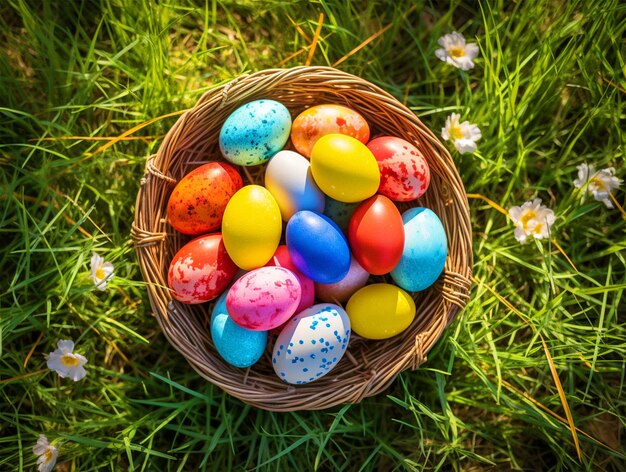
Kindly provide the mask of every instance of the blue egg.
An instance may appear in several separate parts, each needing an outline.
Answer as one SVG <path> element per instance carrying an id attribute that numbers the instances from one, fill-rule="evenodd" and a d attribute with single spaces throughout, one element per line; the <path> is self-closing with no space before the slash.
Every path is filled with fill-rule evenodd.
<path id="1" fill-rule="evenodd" d="M 263 99 L 250 102 L 238 108 L 228 116 L 220 131 L 219 140 L 220 149 L 224 157 L 233 164 L 247 166 L 262 164 L 283 148 L 289 137 L 291 128 L 291 117 L 287 107 L 276 101 Z"/>
<path id="2" fill-rule="evenodd" d="M 346 276 L 350 267 L 350 252 L 347 240 L 339 227 L 328 217 L 318 212 L 303 210 L 294 214 L 289 221 L 286 228 L 286 242 L 289 254 L 295 266 L 306 276 L 316 282 L 326 284 L 338 282 Z"/>
<path id="3" fill-rule="evenodd" d="M 229 317 L 226 307 L 226 296 L 229 291 L 225 291 L 216 301 L 212 312 L 211 323 L 211 336 L 216 349 L 225 361 L 236 367 L 243 368 L 248 367 L 256 363 L 260 358 L 265 350 L 267 342 L 267 331 L 252 331 L 239 326 Z"/>
<path id="4" fill-rule="evenodd" d="M 352 215 L 361 202 L 348 203 L 335 200 L 330 197 L 326 196 L 325 203 L 324 214 L 334 221 L 344 233 L 347 233 L 350 219 L 351 219 Z"/>
<path id="5" fill-rule="evenodd" d="M 408 209 L 402 214 L 405 236 L 403 252 L 399 263 L 391 272 L 391 276 L 398 286 L 411 292 L 424 290 L 433 284 L 442 273 L 447 255 L 447 238 L 442 223 L 436 214 L 430 209 L 419 207 Z"/>

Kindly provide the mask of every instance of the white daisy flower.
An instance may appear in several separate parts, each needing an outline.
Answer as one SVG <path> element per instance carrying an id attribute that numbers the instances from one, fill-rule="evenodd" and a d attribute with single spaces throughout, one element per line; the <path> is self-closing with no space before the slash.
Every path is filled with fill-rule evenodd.
<path id="1" fill-rule="evenodd" d="M 582 164 L 577 166 L 578 172 L 578 179 L 573 180 L 576 188 L 580 188 L 587 184 L 587 191 L 592 194 L 597 201 L 601 201 L 605 204 L 607 208 L 613 208 L 613 204 L 610 199 L 610 193 L 619 187 L 624 181 L 614 176 L 615 169 L 611 167 L 597 171 L 593 165 Z"/>
<path id="2" fill-rule="evenodd" d="M 105 259 L 94 252 L 91 259 L 91 274 L 90 276 L 93 280 L 98 290 L 103 291 L 107 288 L 107 282 L 113 277 L 114 273 L 114 267 L 112 263 L 103 261 Z"/>
<path id="3" fill-rule="evenodd" d="M 443 48 L 435 50 L 435 55 L 441 60 L 447 63 L 463 70 L 468 70 L 474 67 L 473 61 L 478 55 L 479 49 L 476 43 L 472 43 L 466 44 L 465 38 L 460 33 L 454 32 L 443 36 L 437 41 Z"/>
<path id="4" fill-rule="evenodd" d="M 47 438 L 44 434 L 40 434 L 36 444 L 33 448 L 33 453 L 38 456 L 37 463 L 39 472 L 51 472 L 56 463 L 58 454 L 58 449 L 50 444 Z"/>
<path id="5" fill-rule="evenodd" d="M 521 243 L 525 243 L 530 236 L 536 239 L 542 239 L 550 237 L 550 229 L 556 219 L 554 211 L 540 204 L 542 200 L 538 198 L 530 202 L 525 202 L 521 207 L 516 206 L 509 209 L 509 215 L 515 225 L 515 238 Z"/>
<path id="6" fill-rule="evenodd" d="M 476 143 L 481 137 L 481 132 L 478 126 L 467 121 L 459 123 L 460 118 L 460 114 L 454 113 L 447 117 L 445 125 L 441 133 L 442 138 L 447 141 L 452 141 L 457 150 L 461 153 L 470 153 L 475 152 L 477 148 Z"/>
<path id="7" fill-rule="evenodd" d="M 68 377 L 77 382 L 86 376 L 86 372 L 83 366 L 87 363 L 87 359 L 83 355 L 73 353 L 74 346 L 74 342 L 70 340 L 59 340 L 57 344 L 58 348 L 54 351 L 50 353 L 47 362 L 47 367 L 51 370 L 56 371 L 60 377 L 64 378 Z"/>

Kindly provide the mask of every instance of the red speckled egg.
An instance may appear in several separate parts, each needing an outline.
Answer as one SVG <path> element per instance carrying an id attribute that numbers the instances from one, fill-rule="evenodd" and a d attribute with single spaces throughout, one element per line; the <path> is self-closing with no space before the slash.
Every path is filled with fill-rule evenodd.
<path id="1" fill-rule="evenodd" d="M 224 246 L 221 233 L 212 233 L 194 239 L 182 247 L 172 259 L 168 273 L 168 284 L 172 291 L 175 299 L 188 304 L 195 304 L 209 301 L 220 295 L 230 283 L 238 271 L 237 267 L 228 255 Z"/>
<path id="2" fill-rule="evenodd" d="M 383 136 L 370 141 L 367 146 L 375 157 L 379 166 L 381 177 L 378 193 L 386 196 L 395 201 L 404 202 L 415 200 L 424 194 L 430 182 L 430 173 L 428 165 L 421 152 L 412 144 L 400 138 L 387 136 Z"/>
<path id="3" fill-rule="evenodd" d="M 358 206 L 350 220 L 348 231 L 348 239 L 353 255 L 361 266 L 369 273 L 375 275 L 382 275 L 391 271 L 401 259 L 404 246 L 405 235 L 402 217 L 395 205 L 391 200 L 382 195 L 376 195 L 364 201 Z"/>
<path id="4" fill-rule="evenodd" d="M 211 162 L 195 169 L 183 177 L 173 190 L 168 203 L 167 213 L 170 224 L 179 232 L 190 235 L 197 235 L 220 229 L 225 208 L 229 200 L 243 185 L 241 177 L 233 167 L 225 163 Z"/>
<path id="5" fill-rule="evenodd" d="M 368 123 L 359 113 L 346 107 L 332 104 L 326 104 L 311 107 L 300 113 L 293 122 L 291 130 L 291 140 L 297 151 L 305 157 L 310 158 L 313 147 L 320 137 L 330 134 L 340 134 L 353 137 L 365 144 L 369 140 L 370 132 Z"/>

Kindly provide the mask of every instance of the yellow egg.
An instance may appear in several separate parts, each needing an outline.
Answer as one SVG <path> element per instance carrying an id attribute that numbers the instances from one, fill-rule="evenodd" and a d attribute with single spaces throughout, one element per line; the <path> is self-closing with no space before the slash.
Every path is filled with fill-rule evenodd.
<path id="1" fill-rule="evenodd" d="M 381 283 L 366 286 L 357 291 L 349 300 L 346 307 L 353 331 L 364 338 L 373 339 L 386 339 L 396 335 L 405 330 L 411 323 L 415 317 L 416 307 L 412 297 L 405 291 L 395 285 Z"/>
<path id="2" fill-rule="evenodd" d="M 282 226 L 280 209 L 274 198 L 268 190 L 258 185 L 248 185 L 237 191 L 229 201 L 225 208 L 222 225 L 223 241 L 227 252 L 236 265 L 243 269 L 248 270 L 264 266 L 272 257 L 278 246 L 281 236 Z"/>
<path id="3" fill-rule="evenodd" d="M 311 172 L 316 183 L 325 194 L 336 200 L 343 202 L 356 202 L 364 200 L 375 194 L 380 182 L 380 172 L 376 159 L 368 148 L 358 140 L 349 136 L 338 134 L 329 134 L 320 138 L 314 146 L 311 155 Z"/>

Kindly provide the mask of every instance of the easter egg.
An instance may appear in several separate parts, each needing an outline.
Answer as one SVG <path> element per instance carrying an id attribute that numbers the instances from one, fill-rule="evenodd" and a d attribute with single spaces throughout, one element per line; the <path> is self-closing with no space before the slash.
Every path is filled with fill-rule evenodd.
<path id="1" fill-rule="evenodd" d="M 301 289 L 300 284 L 295 274 L 287 269 L 280 267 L 271 266 L 258 268 L 247 273 L 235 282 L 227 293 L 226 302 L 227 311 L 233 321 L 244 328 L 257 331 L 266 331 L 280 325 L 289 319 L 295 312 L 300 302 L 301 296 Z"/>
<path id="2" fill-rule="evenodd" d="M 220 149 L 225 159 L 237 165 L 248 166 L 262 164 L 276 153 L 281 150 L 289 138 L 291 126 L 291 117 L 287 108 L 279 102 L 266 99 L 261 99 L 250 102 L 238 108 L 228 116 L 220 131 L 219 138 Z"/>
<path id="3" fill-rule="evenodd" d="M 311 156 L 312 148 L 320 137 L 330 134 L 341 134 L 353 137 L 363 143 L 367 143 L 370 135 L 369 127 L 365 119 L 357 112 L 341 105 L 325 104 L 311 107 L 299 114 L 293 122 L 291 133 L 291 140 L 297 151 L 307 158 Z"/>
<path id="4" fill-rule="evenodd" d="M 314 304 L 315 294 L 315 287 L 314 282 L 299 271 L 293 263 L 290 256 L 286 245 L 280 245 L 277 249 L 275 253 L 267 264 L 269 266 L 277 266 L 285 268 L 293 272 L 297 277 L 301 287 L 301 300 L 295 313 L 297 313 Z"/>
<path id="5" fill-rule="evenodd" d="M 383 195 L 376 195 L 359 204 L 350 221 L 348 232 L 348 240 L 354 256 L 362 267 L 372 275 L 382 275 L 391 271 L 398 263 L 402 255 L 404 244 L 404 230 L 402 217 L 393 202 Z"/>
<path id="6" fill-rule="evenodd" d="M 360 202 L 347 203 L 338 201 L 326 196 L 325 201 L 325 207 L 323 213 L 336 223 L 345 234 L 347 234 L 350 218 L 360 203 Z"/>
<path id="7" fill-rule="evenodd" d="M 321 301 L 339 303 L 343 303 L 347 301 L 351 295 L 366 284 L 370 274 L 366 271 L 361 266 L 354 257 L 352 257 L 349 270 L 346 276 L 338 282 L 331 284 L 325 284 L 315 283 L 315 294 Z"/>
<path id="8" fill-rule="evenodd" d="M 332 304 L 317 304 L 294 316 L 285 326 L 277 338 L 273 349 L 272 360 L 272 365 L 276 373 L 284 382 L 292 384 L 305 384 L 315 380 L 329 373 L 341 359 L 347 348 L 350 337 L 350 321 L 345 311 L 339 306 Z"/>
<path id="9" fill-rule="evenodd" d="M 435 282 L 442 273 L 447 255 L 447 240 L 444 228 L 439 218 L 431 209 L 416 207 L 405 211 L 402 215 L 404 225 L 405 241 L 401 259 L 397 265 L 390 273 L 397 285 L 409 291 L 420 291 L 426 289 Z"/>
<path id="10" fill-rule="evenodd" d="M 184 303 L 195 304 L 209 301 L 217 297 L 228 285 L 232 280 L 237 272 L 237 267 L 228 255 L 223 242 L 222 233 L 212 233 L 194 239 L 183 246 L 173 257 L 168 270 L 168 285 L 172 291 L 172 295 L 175 299 Z"/>
<path id="11" fill-rule="evenodd" d="M 365 144 L 354 138 L 339 134 L 330 134 L 322 137 L 315 143 L 311 155 L 311 170 L 313 177 L 321 190 L 327 195 L 336 200 L 344 202 L 354 202 L 361 201 L 375 194 L 379 186 L 380 180 L 380 173 L 376 159 Z"/>
<path id="12" fill-rule="evenodd" d="M 255 331 L 244 328 L 235 323 L 229 316 L 226 306 L 227 291 L 218 298 L 212 311 L 210 331 L 214 346 L 221 357 L 230 364 L 236 367 L 243 368 L 248 367 L 256 363 L 262 355 L 265 349 L 267 342 L 267 331 Z"/>
<path id="13" fill-rule="evenodd" d="M 283 221 L 288 221 L 291 216 L 298 211 L 305 210 L 324 211 L 325 197 L 313 179 L 310 170 L 310 164 L 308 160 L 296 152 L 285 150 L 277 153 L 268 162 L 265 173 L 265 186 L 274 197 L 280 209 Z"/>
<path id="14" fill-rule="evenodd" d="M 282 231 L 282 225 L 279 207 L 270 192 L 262 186 L 256 185 L 247 185 L 236 192 L 226 205 L 223 218 L 222 229 L 225 247 L 235 264 L 243 269 L 248 270 L 264 266 L 272 256 L 278 246 Z"/>
<path id="15" fill-rule="evenodd" d="M 350 265 L 350 252 L 346 238 L 338 226 L 327 217 L 319 213 L 306 210 L 297 213 L 288 221 L 286 229 L 286 242 L 291 259 L 298 270 L 313 281 L 327 284 L 337 282 L 347 275 Z"/>
<path id="16" fill-rule="evenodd" d="M 224 163 L 213 162 L 203 165 L 191 171 L 180 180 L 173 190 L 168 201 L 167 212 L 169 222 L 175 230 L 188 235 L 198 235 L 219 229 L 227 202 L 242 186 L 242 179 L 233 167 Z"/>
<path id="17" fill-rule="evenodd" d="M 398 137 L 384 136 L 376 138 L 369 142 L 367 146 L 377 160 L 381 174 L 380 185 L 378 192 L 395 201 L 404 202 L 415 200 L 424 194 L 430 182 L 430 171 L 427 163 L 423 155 L 413 144 Z"/>
<path id="18" fill-rule="evenodd" d="M 354 293 L 347 303 L 346 308 L 354 332 L 367 339 L 386 339 L 396 335 L 405 330 L 412 322 L 416 313 L 416 307 L 414 301 L 408 293 L 395 285 L 380 283 L 366 286 Z"/>

